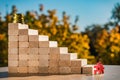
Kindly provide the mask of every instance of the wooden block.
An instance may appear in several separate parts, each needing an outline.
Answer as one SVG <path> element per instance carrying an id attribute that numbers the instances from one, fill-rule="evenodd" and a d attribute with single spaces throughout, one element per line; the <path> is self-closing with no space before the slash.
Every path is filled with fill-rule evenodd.
<path id="1" fill-rule="evenodd" d="M 32 54 L 37 55 L 38 53 L 38 48 L 29 48 L 29 55 Z"/>
<path id="2" fill-rule="evenodd" d="M 58 45 L 57 41 L 49 41 L 49 47 L 57 47 Z"/>
<path id="3" fill-rule="evenodd" d="M 61 60 L 63 61 L 59 61 L 59 66 L 62 67 L 69 67 L 71 64 L 70 60 Z"/>
<path id="4" fill-rule="evenodd" d="M 8 54 L 16 54 L 17 56 L 18 52 L 18 48 L 8 48 Z"/>
<path id="5" fill-rule="evenodd" d="M 11 48 L 17 48 L 18 46 L 18 41 L 9 41 L 8 43 L 8 47 Z"/>
<path id="6" fill-rule="evenodd" d="M 49 60 L 49 55 L 39 55 L 39 59 L 40 61 L 45 60 Z"/>
<path id="7" fill-rule="evenodd" d="M 60 54 L 68 54 L 68 48 L 66 47 L 59 47 L 60 51 Z"/>
<path id="8" fill-rule="evenodd" d="M 38 30 L 30 29 L 19 29 L 19 35 L 38 35 Z"/>
<path id="9" fill-rule="evenodd" d="M 11 67 L 17 67 L 18 65 L 18 61 L 13 60 L 15 61 L 11 61 L 9 60 L 8 62 L 8 66 Z"/>
<path id="10" fill-rule="evenodd" d="M 28 60 L 31 61 L 37 61 L 39 59 L 39 55 L 29 54 L 28 56 Z"/>
<path id="11" fill-rule="evenodd" d="M 71 68 L 69 67 L 61 67 L 59 68 L 60 74 L 70 74 L 71 72 Z"/>
<path id="12" fill-rule="evenodd" d="M 20 54 L 19 56 L 19 60 L 28 60 L 28 55 L 26 54 Z"/>
<path id="13" fill-rule="evenodd" d="M 28 67 L 18 67 L 18 73 L 28 73 Z"/>
<path id="14" fill-rule="evenodd" d="M 29 42 L 21 41 L 19 41 L 19 47 L 24 48 L 25 47 L 29 47 Z"/>
<path id="15" fill-rule="evenodd" d="M 70 60 L 70 54 L 60 54 L 60 60 Z"/>
<path id="16" fill-rule="evenodd" d="M 49 67 L 58 67 L 59 65 L 59 61 L 57 60 L 50 60 L 49 63 Z"/>
<path id="17" fill-rule="evenodd" d="M 19 35 L 19 41 L 23 41 L 28 42 L 28 35 Z"/>
<path id="18" fill-rule="evenodd" d="M 10 35 L 17 36 L 19 31 L 17 30 L 8 30 L 8 35 Z"/>
<path id="19" fill-rule="evenodd" d="M 50 53 L 50 49 L 48 48 L 39 48 L 39 54 L 42 55 L 48 55 Z"/>
<path id="20" fill-rule="evenodd" d="M 85 65 L 87 66 L 83 66 L 82 69 L 82 73 L 85 74 L 92 74 L 90 75 L 94 74 L 94 65 Z"/>
<path id="21" fill-rule="evenodd" d="M 26 60 L 19 60 L 18 62 L 18 66 L 21 67 L 27 67 L 28 65 L 28 61 Z"/>
<path id="22" fill-rule="evenodd" d="M 85 65 L 87 65 L 87 59 L 74 59 L 76 60 L 71 60 L 71 67 L 81 67 Z"/>
<path id="23" fill-rule="evenodd" d="M 42 48 L 49 47 L 49 41 L 39 41 L 39 47 Z"/>
<path id="24" fill-rule="evenodd" d="M 49 40 L 48 36 L 43 35 L 39 35 L 39 41 L 49 41 Z"/>
<path id="25" fill-rule="evenodd" d="M 8 73 L 18 73 L 18 68 L 16 67 L 8 67 Z"/>
<path id="26" fill-rule="evenodd" d="M 38 60 L 34 61 L 28 61 L 28 66 L 31 67 L 35 67 L 36 65 L 36 67 L 40 65 Z"/>
<path id="27" fill-rule="evenodd" d="M 18 59 L 18 55 L 14 54 L 9 54 L 8 56 L 8 60 L 11 61 L 17 61 Z"/>
<path id="28" fill-rule="evenodd" d="M 23 48 L 20 47 L 19 50 L 19 54 L 28 54 L 29 50 L 30 49 L 25 47 Z"/>
<path id="29" fill-rule="evenodd" d="M 39 67 L 37 66 L 35 67 L 28 67 L 28 73 L 39 73 Z"/>
<path id="30" fill-rule="evenodd" d="M 38 48 L 39 43 L 37 42 L 39 41 L 29 41 L 29 47 L 32 48 Z"/>
<path id="31" fill-rule="evenodd" d="M 50 54 L 59 54 L 60 52 L 59 48 L 57 47 L 50 47 Z"/>
<path id="32" fill-rule="evenodd" d="M 47 60 L 39 60 L 39 66 L 42 67 L 48 67 L 49 65 L 49 61 Z"/>
<path id="33" fill-rule="evenodd" d="M 42 74 L 48 74 L 48 67 L 39 67 L 39 73 Z"/>
<path id="34" fill-rule="evenodd" d="M 69 53 L 70 55 L 70 60 L 78 59 L 77 58 L 77 53 Z"/>
<path id="35" fill-rule="evenodd" d="M 53 54 L 51 53 L 49 57 L 50 57 L 50 60 L 60 60 L 60 54 Z"/>
<path id="36" fill-rule="evenodd" d="M 81 74 L 81 67 L 71 67 L 71 73 L 76 74 Z"/>
<path id="37" fill-rule="evenodd" d="M 9 35 L 8 37 L 8 41 L 18 41 L 18 36 L 16 35 Z"/>
<path id="38" fill-rule="evenodd" d="M 29 41 L 39 41 L 39 35 L 29 35 Z"/>
<path id="39" fill-rule="evenodd" d="M 49 74 L 59 74 L 59 67 L 49 67 L 49 71 L 48 69 Z"/>
<path id="40" fill-rule="evenodd" d="M 28 35 L 38 35 L 38 30 L 30 29 L 29 28 Z"/>

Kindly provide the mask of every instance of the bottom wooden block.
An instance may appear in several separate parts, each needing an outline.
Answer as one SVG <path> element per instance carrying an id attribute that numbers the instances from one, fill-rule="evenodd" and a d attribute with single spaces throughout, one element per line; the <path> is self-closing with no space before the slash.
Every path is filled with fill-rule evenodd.
<path id="1" fill-rule="evenodd" d="M 28 67 L 28 73 L 39 73 L 39 67 Z"/>
<path id="2" fill-rule="evenodd" d="M 74 74 L 81 74 L 81 67 L 71 67 L 71 73 Z"/>
<path id="3" fill-rule="evenodd" d="M 18 67 L 18 73 L 28 73 L 28 67 Z"/>
<path id="4" fill-rule="evenodd" d="M 18 73 L 17 67 L 8 67 L 8 73 Z"/>
<path id="5" fill-rule="evenodd" d="M 59 68 L 60 74 L 70 74 L 71 72 L 71 68 L 69 67 L 61 67 Z"/>
<path id="6" fill-rule="evenodd" d="M 39 67 L 39 73 L 42 74 L 48 74 L 48 67 Z"/>
<path id="7" fill-rule="evenodd" d="M 94 65 L 85 65 L 87 66 L 83 66 L 82 69 L 82 73 L 85 74 L 92 74 L 90 75 L 94 74 Z"/>

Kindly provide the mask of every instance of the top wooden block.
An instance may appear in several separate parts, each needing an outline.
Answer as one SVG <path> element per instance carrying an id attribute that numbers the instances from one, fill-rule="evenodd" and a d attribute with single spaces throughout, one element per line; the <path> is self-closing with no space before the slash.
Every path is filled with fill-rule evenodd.
<path id="1" fill-rule="evenodd" d="M 28 29 L 28 25 L 19 23 L 9 23 L 8 26 L 8 30 L 13 30 L 24 29 Z"/>
<path id="2" fill-rule="evenodd" d="M 39 35 L 39 41 L 49 41 L 49 37 L 44 35 Z"/>
<path id="3" fill-rule="evenodd" d="M 70 60 L 78 59 L 77 58 L 77 53 L 69 53 L 70 55 Z"/>
<path id="4" fill-rule="evenodd" d="M 60 51 L 60 54 L 68 54 L 68 48 L 66 47 L 59 47 Z"/>

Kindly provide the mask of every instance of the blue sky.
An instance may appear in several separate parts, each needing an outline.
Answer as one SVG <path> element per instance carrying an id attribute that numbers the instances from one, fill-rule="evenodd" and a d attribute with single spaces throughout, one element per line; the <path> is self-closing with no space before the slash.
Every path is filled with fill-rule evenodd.
<path id="1" fill-rule="evenodd" d="M 12 5 L 16 5 L 18 10 L 18 13 L 24 13 L 29 10 L 30 11 L 38 11 L 39 13 L 39 4 L 43 4 L 45 8 L 44 11 L 45 15 L 48 9 L 51 9 L 49 10 L 56 9 L 57 11 L 57 17 L 58 15 L 60 20 L 62 16 L 62 12 L 65 11 L 70 17 L 70 23 L 71 21 L 72 25 L 76 15 L 80 16 L 79 17 L 79 21 L 78 23 L 79 27 L 79 31 L 84 31 L 85 27 L 92 24 L 103 24 L 109 21 L 111 16 L 111 12 L 114 7 L 115 4 L 119 2 L 120 4 L 120 0 L 0 0 L 0 11 L 3 17 L 4 15 L 5 17 L 6 11 L 6 5 L 8 5 L 8 10 L 9 14 L 11 11 L 11 7 Z"/>

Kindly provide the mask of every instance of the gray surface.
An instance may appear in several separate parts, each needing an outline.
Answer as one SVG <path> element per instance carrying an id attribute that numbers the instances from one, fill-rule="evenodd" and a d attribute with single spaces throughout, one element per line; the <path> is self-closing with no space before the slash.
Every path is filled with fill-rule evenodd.
<path id="1" fill-rule="evenodd" d="M 8 67 L 1 67 L 0 70 L 0 80 L 120 80 L 120 66 L 108 65 L 110 66 L 106 65 L 105 66 L 105 74 L 103 75 L 95 75 L 91 76 L 87 75 L 76 74 L 70 75 L 57 75 L 43 76 L 34 76 L 20 77 L 8 77 Z"/>

